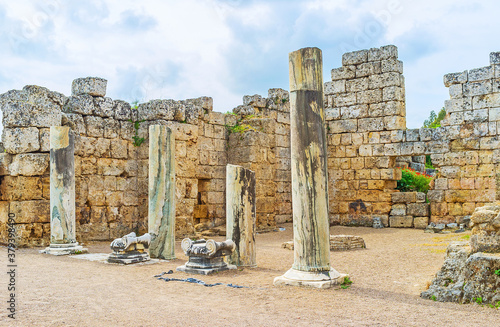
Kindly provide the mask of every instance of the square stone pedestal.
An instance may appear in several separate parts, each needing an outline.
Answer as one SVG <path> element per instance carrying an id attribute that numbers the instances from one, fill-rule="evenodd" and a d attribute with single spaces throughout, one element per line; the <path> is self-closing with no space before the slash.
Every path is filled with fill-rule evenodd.
<path id="1" fill-rule="evenodd" d="M 131 251 L 129 252 L 115 252 L 109 255 L 108 260 L 106 260 L 110 263 L 129 264 L 130 264 L 148 261 L 150 260 L 150 257 L 148 252 Z"/>
<path id="2" fill-rule="evenodd" d="M 41 253 L 55 255 L 62 255 L 79 254 L 88 253 L 88 249 L 83 247 L 78 244 L 78 242 L 74 242 L 76 243 L 62 244 L 50 244 L 50 246 L 39 252 Z"/>
<path id="3" fill-rule="evenodd" d="M 332 267 L 330 271 L 322 272 L 307 272 L 296 270 L 292 268 L 286 272 L 283 276 L 276 277 L 274 280 L 274 285 L 277 286 L 285 285 L 298 286 L 302 286 L 318 288 L 325 289 L 333 287 L 341 284 L 344 278 L 348 276 L 347 274 L 342 274 L 333 269 Z"/>
<path id="4" fill-rule="evenodd" d="M 176 270 L 188 273 L 206 275 L 212 274 L 213 273 L 238 268 L 234 265 L 228 264 L 223 260 L 223 257 L 208 258 L 198 257 L 190 257 L 188 262 L 184 265 L 177 267 Z"/>

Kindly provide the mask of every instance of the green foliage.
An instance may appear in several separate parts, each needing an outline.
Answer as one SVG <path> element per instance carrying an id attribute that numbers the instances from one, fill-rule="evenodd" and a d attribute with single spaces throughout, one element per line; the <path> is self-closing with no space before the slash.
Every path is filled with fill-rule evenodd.
<path id="1" fill-rule="evenodd" d="M 131 109 L 137 110 L 136 109 L 138 108 L 139 100 L 134 100 L 136 101 L 131 102 Z"/>
<path id="2" fill-rule="evenodd" d="M 432 181 L 433 177 L 428 175 L 424 173 L 420 173 L 410 168 L 402 168 L 402 178 L 397 182 L 397 186 L 396 188 L 402 192 L 412 192 L 414 191 L 426 193 L 429 189 L 429 183 Z"/>
<path id="3" fill-rule="evenodd" d="M 131 119 L 127 120 L 132 123 L 135 131 L 135 135 L 132 137 L 133 141 L 133 145 L 136 147 L 139 147 L 145 140 L 144 138 L 140 137 L 139 138 L 138 132 L 140 124 L 141 123 L 145 121 L 145 120 L 134 121 Z"/>
<path id="4" fill-rule="evenodd" d="M 477 304 L 481 304 L 482 306 L 483 302 L 483 301 L 482 297 L 476 297 L 478 298 L 473 298 L 473 301 L 477 303 Z"/>
<path id="5" fill-rule="evenodd" d="M 237 114 L 231 111 L 228 111 L 224 114 L 230 115 L 232 115 L 236 116 Z"/>
<path id="6" fill-rule="evenodd" d="M 500 309 L 500 301 L 496 301 L 498 302 L 495 304 L 492 303 L 488 305 L 490 306 L 488 307 L 493 308 Z"/>
<path id="7" fill-rule="evenodd" d="M 233 126 L 225 125 L 225 126 L 229 133 L 242 133 L 249 130 L 253 130 L 255 129 L 251 126 L 247 124 L 237 124 Z"/>
<path id="8" fill-rule="evenodd" d="M 285 103 L 289 100 L 288 99 L 284 98 L 280 101 L 283 103 Z"/>
<path id="9" fill-rule="evenodd" d="M 437 299 L 435 295 L 432 295 L 431 298 L 431 300 L 436 301 L 437 301 Z"/>
<path id="10" fill-rule="evenodd" d="M 432 110 L 428 119 L 424 121 L 423 126 L 425 128 L 436 128 L 441 126 L 441 122 L 444 118 L 446 114 L 446 111 L 444 107 L 437 114 Z"/>
<path id="11" fill-rule="evenodd" d="M 500 268 L 499 270 L 495 270 L 494 274 L 498 275 L 499 277 L 500 275 Z"/>
<path id="12" fill-rule="evenodd" d="M 248 124 L 242 123 L 241 122 L 245 119 L 251 119 L 256 117 L 253 113 L 252 115 L 248 115 L 239 119 L 238 120 L 236 125 L 232 126 L 226 124 L 225 126 L 229 133 L 242 133 L 249 130 L 254 130 L 255 132 L 255 128 Z"/>
<path id="13" fill-rule="evenodd" d="M 346 276 L 340 285 L 340 286 L 342 289 L 346 289 L 350 287 L 353 282 L 353 280 L 352 282 L 348 276 Z"/>
<path id="14" fill-rule="evenodd" d="M 435 169 L 433 165 L 431 160 L 431 156 L 430 155 L 426 155 L 425 168 L 430 169 Z"/>

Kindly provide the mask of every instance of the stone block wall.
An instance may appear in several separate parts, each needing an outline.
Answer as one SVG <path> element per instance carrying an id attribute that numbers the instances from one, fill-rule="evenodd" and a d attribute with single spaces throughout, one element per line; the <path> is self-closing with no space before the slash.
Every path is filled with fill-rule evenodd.
<path id="1" fill-rule="evenodd" d="M 405 116 L 403 65 L 398 59 L 396 46 L 385 47 L 359 51 L 343 54 L 341 67 L 332 70 L 332 82 L 325 82 L 324 89 L 328 140 L 329 196 L 331 219 L 332 223 L 339 223 L 343 225 L 372 225 L 373 217 L 379 217 L 384 225 L 388 226 L 389 213 L 391 209 L 391 196 L 401 175 L 401 171 L 395 167 L 396 157 L 405 154 L 411 155 L 411 151 L 402 151 L 399 145 L 403 138 L 406 125 Z"/>
<path id="2" fill-rule="evenodd" d="M 389 218 L 389 225 L 392 227 L 400 227 L 425 229 L 429 223 L 429 205 L 426 201 L 426 194 L 419 192 L 396 192 L 391 195 L 392 207 Z"/>
<path id="3" fill-rule="evenodd" d="M 256 194 L 257 228 L 261 230 L 275 229 L 277 223 L 292 221 L 291 196 L 290 140 L 289 93 L 280 89 L 270 89 L 268 98 L 263 98 L 258 95 L 244 97 L 243 104 L 234 109 L 235 125 L 229 127 L 228 159 L 230 163 L 243 166 L 256 172 Z"/>
<path id="4" fill-rule="evenodd" d="M 446 116 L 441 127 L 432 133 L 419 133 L 421 141 L 433 142 L 433 146 L 429 146 L 426 150 L 431 156 L 433 164 L 438 167 L 440 174 L 436 180 L 434 190 L 430 191 L 429 198 L 431 202 L 431 221 L 438 221 L 453 222 L 463 216 L 472 214 L 475 208 L 494 201 L 498 198 L 497 191 L 500 157 L 500 126 L 499 122 L 500 102 L 500 52 L 490 54 L 490 66 L 444 75 L 444 85 L 449 88 L 450 100 L 445 101 Z"/>
<path id="5" fill-rule="evenodd" d="M 497 111 L 500 106 L 500 74 L 499 53 L 491 53 L 490 66 L 452 74 L 445 75 L 444 82 L 450 93 L 450 100 L 445 101 L 446 115 L 441 127 L 434 129 L 405 129 L 404 81 L 401 62 L 397 60 L 397 48 L 392 45 L 378 48 L 343 54 L 343 67 L 332 70 L 332 82 L 325 83 L 325 102 L 329 139 L 330 207 L 333 221 L 343 224 L 370 225 L 373 217 L 380 216 L 382 222 L 387 225 L 389 212 L 392 207 L 390 194 L 396 192 L 396 181 L 402 177 L 394 167 L 407 165 L 422 168 L 424 155 L 429 155 L 438 172 L 433 187 L 429 192 L 431 222 L 459 222 L 464 216 L 472 214 L 475 208 L 494 201 L 497 197 L 497 179 L 500 149 Z"/>
<path id="6" fill-rule="evenodd" d="M 205 97 L 181 101 L 167 100 L 153 100 L 133 108 L 126 102 L 105 97 L 105 86 L 102 94 L 86 93 L 92 87 L 78 91 L 73 84 L 73 96 L 68 97 L 38 86 L 27 86 L 22 90 L 9 91 L 1 96 L 4 129 L 3 136 L 4 153 L 0 154 L 0 206 L 2 210 L 0 238 L 6 240 L 5 230 L 6 213 L 15 214 L 20 245 L 46 245 L 50 234 L 49 206 L 50 192 L 48 164 L 49 160 L 49 126 L 70 125 L 75 135 L 75 160 L 77 237 L 81 240 L 109 240 L 133 231 L 143 233 L 147 231 L 148 181 L 148 131 L 151 124 L 168 125 L 173 129 L 176 143 L 176 232 L 179 236 L 192 234 L 194 209 L 200 201 L 208 205 L 213 223 L 221 224 L 225 216 L 224 195 L 226 132 L 224 126 L 224 114 L 212 112 L 212 99 Z M 219 188 L 199 194 L 198 188 L 206 177 Z M 144 138 L 143 144 L 133 143 L 137 131 L 137 138 Z M 215 158 L 216 162 L 205 163 L 206 158 Z"/>
<path id="7" fill-rule="evenodd" d="M 106 80 L 97 78 L 75 79 L 71 97 L 37 86 L 29 86 L 0 95 L 4 129 L 2 139 L 5 152 L 0 154 L 0 243 L 6 239 L 5 224 L 9 213 L 16 214 L 19 245 L 47 245 L 49 233 L 49 126 L 70 125 L 75 135 L 76 203 L 77 236 L 82 240 L 108 240 L 132 231 L 143 233 L 147 229 L 148 152 L 148 127 L 153 124 L 165 124 L 173 129 L 176 142 L 176 211 L 178 236 L 193 234 L 195 224 L 202 229 L 225 224 L 225 165 L 230 162 L 256 171 L 257 225 L 260 230 L 274 229 L 276 224 L 292 221 L 290 154 L 290 110 L 288 92 L 280 89 L 270 89 L 267 99 L 257 95 L 244 97 L 242 105 L 235 108 L 231 114 L 214 113 L 211 97 L 183 100 L 153 100 L 133 108 L 126 102 L 105 97 Z M 425 155 L 430 155 L 437 172 L 433 187 L 428 193 L 430 222 L 458 222 L 476 208 L 499 198 L 500 172 L 500 53 L 491 53 L 489 66 L 446 75 L 443 81 L 450 92 L 450 99 L 445 102 L 447 114 L 441 128 L 406 129 L 403 67 L 394 45 L 343 54 L 342 67 L 332 70 L 331 80 L 324 84 L 325 117 L 328 142 L 329 211 L 331 224 L 372 226 L 373 218 L 379 218 L 384 225 L 422 227 L 426 215 L 410 214 L 413 204 L 423 206 L 421 201 L 405 203 L 405 214 L 396 214 L 397 209 L 403 209 L 397 200 L 397 182 L 401 177 L 400 167 L 409 166 L 419 170 L 425 167 Z M 133 145 L 141 138 L 145 141 L 137 147 Z"/>
<path id="8" fill-rule="evenodd" d="M 227 135 L 226 124 L 229 123 L 228 118 L 222 113 L 211 111 L 211 105 L 209 110 L 201 117 L 198 127 L 198 138 L 199 166 L 195 161 L 192 168 L 197 180 L 197 196 L 194 207 L 194 224 L 202 224 L 202 226 L 212 227 L 225 224 L 225 179 L 227 159 Z"/>

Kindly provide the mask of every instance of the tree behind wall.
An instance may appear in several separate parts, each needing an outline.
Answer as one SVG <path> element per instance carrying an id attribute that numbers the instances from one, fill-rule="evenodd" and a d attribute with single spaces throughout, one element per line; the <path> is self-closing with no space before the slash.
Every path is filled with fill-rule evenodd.
<path id="1" fill-rule="evenodd" d="M 446 114 L 445 108 L 444 107 L 439 111 L 437 115 L 434 110 L 432 110 L 428 119 L 424 121 L 423 126 L 425 128 L 434 128 L 441 127 L 441 122 L 444 118 Z"/>

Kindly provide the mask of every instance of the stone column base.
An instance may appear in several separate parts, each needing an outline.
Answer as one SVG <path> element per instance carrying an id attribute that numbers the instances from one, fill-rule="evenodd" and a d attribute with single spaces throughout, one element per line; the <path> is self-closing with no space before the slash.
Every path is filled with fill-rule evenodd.
<path id="1" fill-rule="evenodd" d="M 274 285 L 277 286 L 285 285 L 298 286 L 302 286 L 318 288 L 324 289 L 333 287 L 342 283 L 347 274 L 342 274 L 333 269 L 332 267 L 330 271 L 320 272 L 308 272 L 296 270 L 292 268 L 286 272 L 283 276 L 276 277 L 274 280 Z"/>
<path id="2" fill-rule="evenodd" d="M 150 260 L 150 257 L 148 252 L 143 252 L 133 251 L 129 253 L 114 253 L 110 254 L 107 260 L 109 263 L 130 264 L 148 261 Z"/>
<path id="3" fill-rule="evenodd" d="M 41 253 L 55 255 L 62 255 L 79 254 L 88 253 L 88 249 L 83 247 L 78 244 L 78 242 L 74 242 L 76 243 L 62 244 L 52 244 L 48 247 L 43 250 L 39 251 Z"/>
<path id="4" fill-rule="evenodd" d="M 205 268 L 198 268 L 190 267 L 186 265 L 183 265 L 176 268 L 177 271 L 194 274 L 209 275 L 216 272 L 224 271 L 238 268 L 234 265 L 228 264 L 226 265 L 221 267 Z"/>

